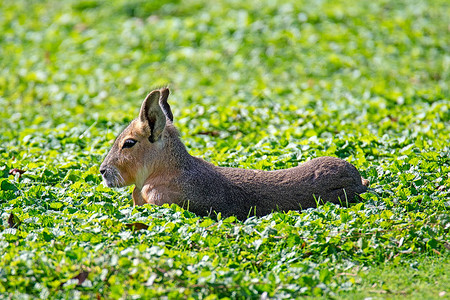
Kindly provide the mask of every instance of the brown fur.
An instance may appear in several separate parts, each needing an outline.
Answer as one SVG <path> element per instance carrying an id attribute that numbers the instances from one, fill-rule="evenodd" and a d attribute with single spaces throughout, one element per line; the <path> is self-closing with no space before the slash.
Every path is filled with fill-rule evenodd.
<path id="1" fill-rule="evenodd" d="M 267 171 L 218 167 L 196 157 L 189 155 L 180 139 L 177 131 L 172 123 L 173 117 L 167 100 L 169 92 L 167 88 L 151 92 L 143 102 L 139 116 L 118 136 L 113 146 L 100 167 L 105 183 L 112 188 L 134 184 L 133 201 L 135 205 L 174 203 L 200 215 L 207 215 L 220 212 L 224 216 L 234 215 L 241 220 L 251 215 L 261 216 L 277 211 L 299 210 L 316 206 L 318 202 L 347 203 L 358 199 L 360 194 L 367 191 L 368 180 L 363 180 L 355 167 L 346 161 L 332 157 L 319 157 L 293 168 L 273 171 Z M 129 138 L 136 142 L 131 146 L 122 147 L 130 144 Z"/>

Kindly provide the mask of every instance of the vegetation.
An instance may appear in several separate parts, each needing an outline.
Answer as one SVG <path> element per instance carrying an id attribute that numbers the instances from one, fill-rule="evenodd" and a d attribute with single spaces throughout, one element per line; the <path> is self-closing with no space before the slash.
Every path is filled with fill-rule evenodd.
<path id="1" fill-rule="evenodd" d="M 377 297 L 430 299 L 450 296 L 450 196 L 450 104 L 449 97 L 450 37 L 448 25 L 449 7 L 447 0 L 409 1 L 277 1 L 191 0 L 183 1 L 97 0 L 41 1 L 17 0 L 0 2 L 0 258 L 0 299 L 61 298 L 71 299 L 159 297 L 200 299 L 233 298 L 287 298 L 307 296 L 350 298 Z M 131 187 L 114 190 L 102 186 L 98 167 L 116 135 L 137 113 L 142 99 L 152 88 L 169 84 L 173 92 L 170 101 L 180 133 L 190 153 L 219 165 L 270 170 L 291 167 L 318 156 L 333 155 L 353 163 L 371 183 L 372 193 L 365 194 L 362 202 L 347 208 L 328 204 L 301 212 L 277 213 L 240 222 L 232 218 L 200 218 L 177 207 L 131 206 Z"/>

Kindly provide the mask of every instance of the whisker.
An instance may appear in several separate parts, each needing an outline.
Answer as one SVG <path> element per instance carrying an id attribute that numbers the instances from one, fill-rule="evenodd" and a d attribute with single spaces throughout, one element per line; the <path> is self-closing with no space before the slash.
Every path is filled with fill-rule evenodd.
<path id="1" fill-rule="evenodd" d="M 124 185 L 125 185 L 125 181 L 123 177 L 120 173 L 118 173 L 119 177 L 119 184 Z"/>

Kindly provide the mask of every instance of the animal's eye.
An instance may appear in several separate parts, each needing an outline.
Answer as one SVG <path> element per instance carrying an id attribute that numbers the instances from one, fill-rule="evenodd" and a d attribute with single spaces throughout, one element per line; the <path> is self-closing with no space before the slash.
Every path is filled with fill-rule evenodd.
<path id="1" fill-rule="evenodd" d="M 136 140 L 132 139 L 127 139 L 123 144 L 122 149 L 126 148 L 130 148 L 134 146 L 137 142 Z"/>

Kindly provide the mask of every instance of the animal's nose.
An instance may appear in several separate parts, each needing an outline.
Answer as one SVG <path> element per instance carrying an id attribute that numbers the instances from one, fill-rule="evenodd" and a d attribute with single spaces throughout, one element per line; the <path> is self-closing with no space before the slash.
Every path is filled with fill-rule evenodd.
<path id="1" fill-rule="evenodd" d="M 106 173 L 106 168 L 102 168 L 99 170 L 102 176 L 103 175 Z"/>

